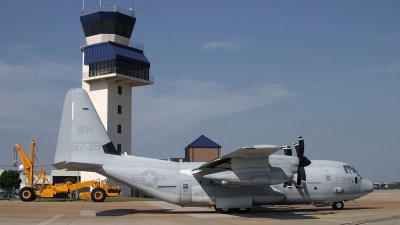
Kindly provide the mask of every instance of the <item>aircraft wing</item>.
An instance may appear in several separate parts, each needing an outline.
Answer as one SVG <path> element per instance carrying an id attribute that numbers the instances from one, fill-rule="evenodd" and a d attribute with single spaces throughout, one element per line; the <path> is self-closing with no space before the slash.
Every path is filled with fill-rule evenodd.
<path id="1" fill-rule="evenodd" d="M 231 162 L 233 158 L 244 159 L 253 159 L 266 158 L 270 156 L 272 154 L 280 150 L 281 148 L 277 146 L 271 145 L 253 145 L 255 146 L 242 147 L 235 151 L 222 156 L 203 164 L 199 167 L 192 170 L 193 171 L 198 170 L 202 170 L 207 168 L 210 169 L 223 169 L 230 170 L 231 168 Z"/>

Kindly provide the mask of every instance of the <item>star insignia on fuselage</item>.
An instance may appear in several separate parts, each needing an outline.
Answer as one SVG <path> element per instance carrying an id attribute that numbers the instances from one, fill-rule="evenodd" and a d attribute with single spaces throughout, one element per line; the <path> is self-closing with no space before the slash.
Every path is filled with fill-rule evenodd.
<path id="1" fill-rule="evenodd" d="M 154 186 L 157 182 L 158 181 L 157 174 L 155 171 L 151 170 L 145 170 L 141 175 L 141 181 L 143 185 L 148 186 Z"/>

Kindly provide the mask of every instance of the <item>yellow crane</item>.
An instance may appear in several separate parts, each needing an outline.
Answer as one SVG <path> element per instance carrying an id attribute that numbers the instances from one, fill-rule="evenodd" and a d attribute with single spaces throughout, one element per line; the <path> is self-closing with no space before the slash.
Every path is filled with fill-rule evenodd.
<path id="1" fill-rule="evenodd" d="M 37 159 L 34 151 L 36 147 L 35 141 L 31 139 L 30 148 L 30 157 L 27 156 L 19 144 L 15 144 L 14 151 L 15 153 L 14 166 L 18 165 L 16 154 L 18 152 L 23 165 L 28 182 L 28 186 L 21 188 L 19 192 L 19 196 L 22 201 L 34 201 L 38 197 L 47 198 L 51 198 L 61 194 L 67 194 L 77 190 L 89 187 L 92 188 L 91 192 L 81 192 L 79 196 L 81 198 L 91 198 L 95 202 L 103 202 L 106 197 L 113 197 L 121 195 L 121 190 L 120 186 L 109 186 L 106 180 L 102 181 L 90 180 L 92 181 L 78 182 L 74 184 L 70 182 L 54 185 L 46 178 L 44 169 L 41 163 Z M 40 173 L 34 170 L 34 166 L 35 160 L 40 168 Z M 41 184 L 39 188 L 35 188 L 40 180 L 42 180 Z M 34 178 L 36 174 L 37 179 Z"/>

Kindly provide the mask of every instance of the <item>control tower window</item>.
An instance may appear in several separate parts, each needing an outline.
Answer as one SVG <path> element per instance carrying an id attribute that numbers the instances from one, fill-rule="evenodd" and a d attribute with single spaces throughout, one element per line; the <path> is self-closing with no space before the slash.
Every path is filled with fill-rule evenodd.
<path id="1" fill-rule="evenodd" d="M 149 68 L 131 63 L 118 60 L 108 60 L 110 61 L 106 61 L 89 64 L 89 77 L 107 74 L 113 73 L 117 73 L 146 80 L 149 80 Z"/>
<path id="2" fill-rule="evenodd" d="M 120 105 L 118 105 L 118 114 L 122 114 L 122 106 Z"/>
<path id="3" fill-rule="evenodd" d="M 121 95 L 122 95 L 122 86 L 118 86 L 118 94 Z"/>
<path id="4" fill-rule="evenodd" d="M 115 34 L 128 38 L 130 38 L 131 35 L 133 30 L 133 25 L 121 22 L 122 21 L 106 20 L 100 20 L 102 21 L 97 21 L 90 23 L 85 24 L 83 25 L 83 29 L 85 33 L 86 38 L 87 37 L 100 34 Z"/>

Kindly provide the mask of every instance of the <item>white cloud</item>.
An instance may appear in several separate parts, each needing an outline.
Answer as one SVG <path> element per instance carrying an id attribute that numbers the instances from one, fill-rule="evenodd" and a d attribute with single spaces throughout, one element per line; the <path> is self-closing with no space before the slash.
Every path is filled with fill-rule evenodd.
<path id="1" fill-rule="evenodd" d="M 387 65 L 373 66 L 375 65 L 359 68 L 354 71 L 355 74 L 379 74 L 377 75 L 386 74 L 396 74 L 400 73 L 400 62 L 394 62 L 396 63 L 386 64 Z"/>
<path id="2" fill-rule="evenodd" d="M 211 51 L 221 49 L 232 50 L 236 48 L 236 47 L 231 41 L 227 40 L 225 41 L 214 41 L 203 44 L 202 49 L 202 50 Z"/>
<path id="3" fill-rule="evenodd" d="M 280 86 L 271 85 L 267 85 L 242 89 L 231 89 L 212 82 L 190 81 L 183 80 L 170 84 L 162 84 L 162 86 L 167 87 L 170 92 L 164 94 L 158 93 L 152 89 L 134 89 L 133 106 L 133 130 L 134 136 L 137 135 L 157 132 L 159 126 L 163 129 L 161 136 L 185 132 L 186 128 L 194 124 L 199 123 L 208 119 L 215 118 L 230 114 L 238 113 L 271 104 L 282 99 L 294 96 L 295 94 Z"/>
<path id="4" fill-rule="evenodd" d="M 11 51 L 4 50 L 8 57 L 2 56 L 0 60 L 0 97 L 0 105 L 2 106 L 0 112 L 0 132 L 6 131 L 4 129 L 22 130 L 35 127 L 36 130 L 45 129 L 43 125 L 48 125 L 50 120 L 58 125 L 59 121 L 54 121 L 61 113 L 61 106 L 66 92 L 70 87 L 71 84 L 76 85 L 80 83 L 80 66 L 73 63 L 69 60 L 63 59 L 45 58 L 39 55 L 33 55 L 34 49 L 31 45 L 21 44 L 23 45 L 13 47 Z"/>
<path id="5" fill-rule="evenodd" d="M 213 51 L 222 49 L 231 51 L 232 50 L 237 50 L 242 48 L 246 45 L 248 41 L 244 38 L 235 38 L 230 40 L 212 41 L 208 42 L 203 44 L 202 49 L 202 50 L 207 51 Z"/>

